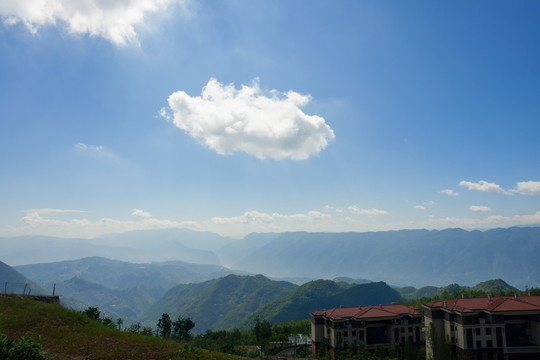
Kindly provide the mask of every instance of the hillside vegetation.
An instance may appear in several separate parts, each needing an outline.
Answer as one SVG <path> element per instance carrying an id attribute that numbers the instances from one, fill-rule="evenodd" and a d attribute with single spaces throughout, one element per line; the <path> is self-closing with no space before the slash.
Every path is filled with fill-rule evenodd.
<path id="1" fill-rule="evenodd" d="M 241 328 L 249 327 L 253 322 L 257 316 L 267 320 L 271 323 L 277 323 L 297 320 L 308 319 L 311 312 L 321 309 L 327 309 L 339 306 L 359 306 L 383 304 L 389 304 L 401 299 L 399 293 L 383 282 L 364 284 L 350 284 L 326 280 L 318 280 L 304 284 L 283 298 L 274 301 L 256 311 L 244 320 L 240 325 Z"/>
<path id="2" fill-rule="evenodd" d="M 417 289 L 413 287 L 406 287 L 397 289 L 404 299 L 411 300 L 441 296 L 444 294 L 450 295 L 456 293 L 474 293 L 491 294 L 508 293 L 513 294 L 521 292 L 518 289 L 510 285 L 501 279 L 495 279 L 482 282 L 472 287 L 465 286 L 461 286 L 458 284 L 452 284 L 442 287 L 427 286 Z"/>
<path id="3" fill-rule="evenodd" d="M 198 284 L 178 285 L 169 291 L 146 312 L 143 319 L 156 319 L 163 313 L 168 313 L 173 317 L 184 315 L 189 316 L 197 324 L 193 332 L 197 333 L 207 330 L 229 329 L 263 306 L 271 302 L 282 298 L 298 286 L 284 281 L 273 281 L 261 275 L 253 276 L 245 276 L 229 275 L 225 277 Z M 308 314 L 303 317 L 307 318 Z"/>
<path id="4" fill-rule="evenodd" d="M 158 338 L 133 334 L 105 326 L 76 311 L 68 310 L 59 305 L 47 304 L 33 300 L 29 297 L 0 295 L 0 332 L 6 334 L 10 338 L 19 338 L 28 333 L 39 335 L 41 344 L 45 354 L 56 359 L 157 359 L 218 360 L 232 360 L 241 358 L 235 356 L 190 348 L 179 342 L 163 340 Z"/>

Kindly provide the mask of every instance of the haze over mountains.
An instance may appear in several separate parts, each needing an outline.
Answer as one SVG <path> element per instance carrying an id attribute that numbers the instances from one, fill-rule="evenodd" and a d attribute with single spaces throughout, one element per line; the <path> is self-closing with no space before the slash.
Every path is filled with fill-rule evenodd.
<path id="1" fill-rule="evenodd" d="M 470 231 L 450 229 L 440 231 L 412 230 L 360 233 L 313 233 L 303 232 L 251 234 L 240 240 L 186 230 L 139 231 L 105 236 L 93 239 L 72 239 L 32 237 L 2 238 L 2 260 L 9 264 L 25 264 L 12 267 L 0 262 L 0 282 L 16 283 L 31 290 L 51 293 L 54 286 L 64 305 L 81 310 L 89 306 L 99 306 L 103 313 L 114 318 L 122 317 L 129 322 L 140 321 L 151 326 L 165 311 L 173 316 L 189 316 L 196 322 L 196 332 L 251 326 L 257 315 L 274 323 L 308 318 L 310 311 L 338 306 L 372 305 L 460 291 L 477 284 L 472 290 L 499 291 L 516 291 L 510 284 L 519 288 L 540 286 L 540 227 L 517 228 Z"/>
<path id="2" fill-rule="evenodd" d="M 423 286 L 428 285 L 443 286 L 453 282 L 470 286 L 488 279 L 501 278 L 518 287 L 540 286 L 540 227 L 516 227 L 507 229 L 495 229 L 484 231 L 466 231 L 461 229 L 431 230 L 408 230 L 360 233 L 314 233 L 302 232 L 251 234 L 240 240 L 220 236 L 216 234 L 177 229 L 137 231 L 103 236 L 92 239 L 71 239 L 31 236 L 8 238 L 2 238 L 2 260 L 11 265 L 16 265 L 78 259 L 90 256 L 99 256 L 138 263 L 171 260 L 220 266 L 212 271 L 222 271 L 221 276 L 232 271 L 221 266 L 225 265 L 239 273 L 243 271 L 255 274 L 263 274 L 272 278 L 291 279 L 296 278 L 295 282 L 302 283 L 311 279 L 330 279 L 341 276 L 381 281 L 400 286 Z M 187 278 L 178 282 L 201 281 L 206 279 L 189 279 L 187 274 Z"/>

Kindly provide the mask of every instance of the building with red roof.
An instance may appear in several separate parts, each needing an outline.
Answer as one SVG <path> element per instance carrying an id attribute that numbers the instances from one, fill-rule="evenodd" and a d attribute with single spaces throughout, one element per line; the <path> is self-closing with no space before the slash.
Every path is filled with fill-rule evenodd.
<path id="1" fill-rule="evenodd" d="M 319 310 L 311 313 L 312 338 L 312 352 L 315 356 L 322 347 L 334 355 L 339 348 L 355 347 L 361 344 L 368 350 L 374 349 L 379 344 L 389 346 L 396 342 L 403 342 L 409 341 L 420 345 L 424 340 L 422 329 L 422 315 L 415 307 L 402 305 L 379 305 L 374 306 L 340 307 L 327 310 Z"/>
<path id="2" fill-rule="evenodd" d="M 449 347 L 455 357 L 470 359 L 502 359 L 507 360 L 540 359 L 540 296 L 513 296 L 493 297 L 489 296 L 482 298 L 463 298 L 435 301 L 423 305 L 424 312 L 427 337 L 426 348 L 428 358 L 437 358 L 437 352 L 444 346 Z M 429 340 L 433 335 L 434 330 L 437 341 Z"/>

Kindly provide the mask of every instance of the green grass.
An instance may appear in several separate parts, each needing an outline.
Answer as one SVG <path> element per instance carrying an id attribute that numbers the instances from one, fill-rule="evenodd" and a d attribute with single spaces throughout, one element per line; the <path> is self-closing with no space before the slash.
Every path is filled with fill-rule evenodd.
<path id="1" fill-rule="evenodd" d="M 40 342 L 45 354 L 56 359 L 175 359 L 198 360 L 236 360 L 241 358 L 236 356 L 192 348 L 180 342 L 133 334 L 107 327 L 78 312 L 67 309 L 59 305 L 48 304 L 15 295 L 0 295 L 0 332 L 12 339 L 18 338 L 29 333 L 38 334 L 41 338 Z"/>

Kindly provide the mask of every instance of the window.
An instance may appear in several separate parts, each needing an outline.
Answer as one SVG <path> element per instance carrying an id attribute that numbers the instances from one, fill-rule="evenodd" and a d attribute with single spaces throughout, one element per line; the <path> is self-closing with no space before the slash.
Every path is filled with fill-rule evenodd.
<path id="1" fill-rule="evenodd" d="M 455 326 L 454 325 L 450 325 L 450 331 L 454 331 L 455 330 Z"/>
<path id="2" fill-rule="evenodd" d="M 412 332 L 413 330 L 412 326 L 411 328 L 410 326 L 408 329 L 408 332 Z"/>
<path id="3" fill-rule="evenodd" d="M 475 329 L 476 335 L 480 335 L 481 333 L 481 328 L 477 328 Z"/>
<path id="4" fill-rule="evenodd" d="M 455 342 L 455 337 L 451 337 L 451 343 L 454 344 Z"/>
<path id="5" fill-rule="evenodd" d="M 477 341 L 476 342 L 476 346 L 477 348 L 481 348 L 482 346 L 481 345 L 481 341 L 479 340 Z"/>
<path id="6" fill-rule="evenodd" d="M 352 336 L 355 337 L 356 335 L 356 331 L 352 331 Z"/>
<path id="7" fill-rule="evenodd" d="M 348 331 L 344 331 L 343 333 L 343 337 L 346 338 L 348 337 Z"/>
<path id="8" fill-rule="evenodd" d="M 486 335 L 491 335 L 492 333 L 492 329 L 491 328 L 487 328 L 485 329 Z"/>
<path id="9" fill-rule="evenodd" d="M 468 349 L 473 348 L 473 339 L 472 330 L 473 329 L 470 328 L 466 329 L 466 345 Z"/>
<path id="10" fill-rule="evenodd" d="M 488 348 L 492 348 L 493 346 L 493 341 L 491 340 L 487 340 L 487 346 Z"/>

